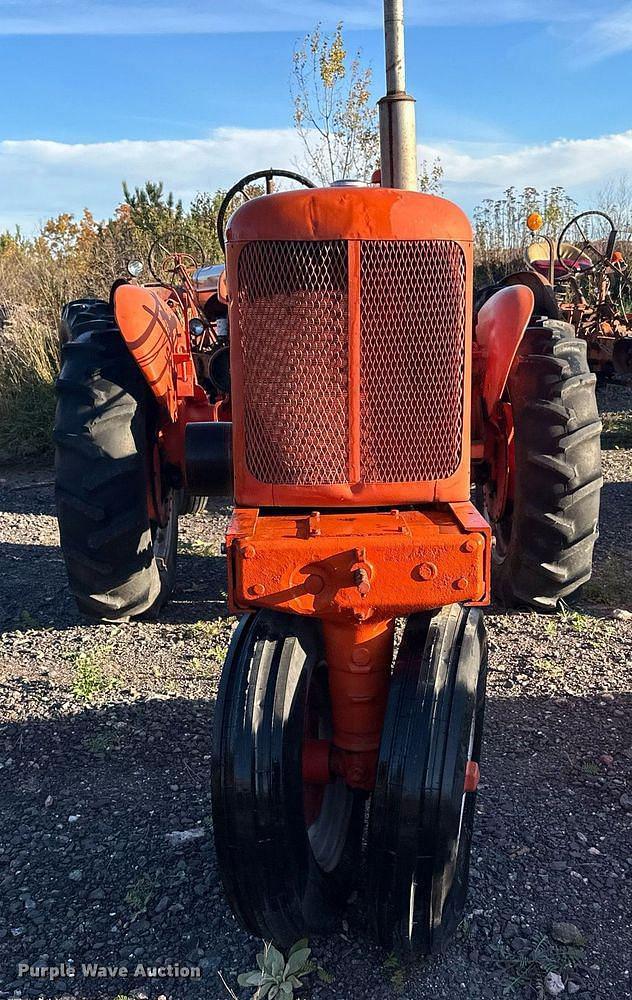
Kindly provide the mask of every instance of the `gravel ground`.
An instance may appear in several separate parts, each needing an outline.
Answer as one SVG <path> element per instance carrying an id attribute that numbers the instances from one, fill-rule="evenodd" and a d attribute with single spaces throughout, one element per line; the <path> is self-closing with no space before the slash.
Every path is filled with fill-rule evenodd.
<path id="1" fill-rule="evenodd" d="M 214 855 L 209 796 L 210 737 L 219 670 L 234 620 L 226 617 L 224 567 L 219 548 L 227 511 L 220 507 L 181 522 L 179 590 L 158 624 L 91 625 L 80 618 L 68 593 L 58 544 L 50 470 L 0 470 L 0 795 L 0 996 L 218 998 L 227 996 L 217 971 L 236 989 L 236 974 L 253 967 L 257 943 L 237 927 L 223 900 Z M 604 459 L 605 483 L 598 572 L 579 611 L 553 617 L 488 613 L 491 659 L 485 754 L 467 914 L 456 940 L 443 957 L 407 968 L 378 950 L 366 935 L 362 893 L 351 906 L 342 932 L 332 939 L 310 941 L 328 983 L 313 974 L 310 997 L 430 1000 L 542 996 L 546 973 L 560 974 L 567 994 L 613 1000 L 629 996 L 632 947 L 632 622 L 612 609 L 631 607 L 632 451 L 624 429 L 632 414 L 632 387 L 610 386 L 600 392 L 606 427 Z M 61 976 L 55 981 L 17 976 L 18 961 L 54 965 L 71 960 L 128 967 L 130 977 L 110 979 Z M 202 980 L 134 978 L 138 963 L 202 967 Z M 193 829 L 200 835 L 184 845 L 172 845 L 166 834 Z"/>

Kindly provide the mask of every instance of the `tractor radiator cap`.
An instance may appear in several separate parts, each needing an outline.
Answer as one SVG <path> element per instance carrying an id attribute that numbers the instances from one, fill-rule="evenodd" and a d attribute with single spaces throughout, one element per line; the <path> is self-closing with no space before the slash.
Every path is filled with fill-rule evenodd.
<path id="1" fill-rule="evenodd" d="M 228 422 L 192 422 L 186 425 L 185 436 L 185 469 L 186 487 L 190 493 L 201 496 L 233 496 L 232 430 L 232 424 Z"/>
<path id="2" fill-rule="evenodd" d="M 347 178 L 345 179 L 339 179 L 332 182 L 330 186 L 333 188 L 362 188 L 370 186 L 366 182 L 358 178 Z"/>

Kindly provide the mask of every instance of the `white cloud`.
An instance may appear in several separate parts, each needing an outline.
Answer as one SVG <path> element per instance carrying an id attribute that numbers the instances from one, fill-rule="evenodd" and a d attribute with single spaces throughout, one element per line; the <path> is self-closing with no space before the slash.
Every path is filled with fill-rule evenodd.
<path id="1" fill-rule="evenodd" d="M 438 146 L 429 155 L 440 155 L 448 182 L 467 194 L 468 190 L 500 191 L 511 185 L 518 187 L 531 186 L 542 188 L 558 184 L 581 196 L 601 186 L 605 178 L 614 173 L 632 172 L 632 130 L 621 133 L 586 139 L 561 139 L 541 145 L 500 147 L 487 152 L 483 149 L 468 151 L 467 144 Z"/>
<path id="2" fill-rule="evenodd" d="M 288 166 L 299 153 L 299 142 L 293 130 L 259 130 L 218 127 L 208 139 L 145 141 L 128 140 L 83 144 L 70 144 L 41 140 L 0 142 L 0 229 L 19 224 L 32 231 L 43 219 L 64 211 L 80 213 L 86 205 L 98 217 L 106 217 L 122 199 L 121 183 L 124 179 L 130 186 L 141 185 L 148 179 L 160 179 L 181 198 L 188 200 L 198 191 L 230 186 L 237 178 L 259 167 Z"/>
<path id="3" fill-rule="evenodd" d="M 26 231 L 33 231 L 42 220 L 62 211 L 80 213 L 86 205 L 98 217 L 107 217 L 121 198 L 121 182 L 124 178 L 131 185 L 142 184 L 146 179 L 163 180 L 167 188 L 186 201 L 198 191 L 227 187 L 238 177 L 260 167 L 287 167 L 300 162 L 301 148 L 294 130 L 253 130 L 237 128 L 219 128 L 206 139 L 67 144 L 40 140 L 0 142 L 0 230 L 20 224 Z M 609 175 L 632 172 L 632 131 L 583 140 L 563 139 L 547 144 L 526 146 L 492 143 L 439 144 L 420 147 L 420 157 L 440 156 L 444 167 L 446 194 L 470 211 L 483 197 L 499 195 L 506 187 L 531 185 L 542 188 L 561 183 L 573 195 L 586 203 Z"/>
<path id="4" fill-rule="evenodd" d="M 0 34 L 185 34 L 306 30 L 320 20 L 330 25 L 342 18 L 348 28 L 379 28 L 382 22 L 382 3 L 378 0 L 348 0 L 339 4 L 333 0 L 235 0 L 228 4 L 220 0 L 133 0 L 129 3 L 118 0 L 16 0 L 0 0 Z M 552 3 L 546 0 L 428 0 L 407 0 L 406 15 L 408 25 L 441 25 L 534 22 L 551 24 L 572 19 L 576 24 L 584 16 L 602 14 L 609 4 L 592 0 L 574 0 L 571 6 Z"/>
<path id="5" fill-rule="evenodd" d="M 574 48 L 578 62 L 594 62 L 632 49 L 632 3 L 627 3 L 611 11 L 601 12 L 601 15 L 580 31 L 574 42 Z M 616 79 L 612 81 L 614 95 L 622 95 L 621 91 L 617 89 L 617 83 Z"/>

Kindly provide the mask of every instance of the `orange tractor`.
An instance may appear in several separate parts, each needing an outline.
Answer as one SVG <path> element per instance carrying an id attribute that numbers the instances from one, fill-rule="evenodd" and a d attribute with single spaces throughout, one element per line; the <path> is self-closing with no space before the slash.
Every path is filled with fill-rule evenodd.
<path id="1" fill-rule="evenodd" d="M 416 193 L 414 102 L 404 91 L 402 3 L 386 1 L 388 93 L 381 103 L 382 185 L 342 184 L 272 193 L 244 203 L 227 222 L 225 271 L 199 271 L 196 261 L 174 252 L 171 279 L 149 287 L 117 282 L 110 305 L 70 305 L 57 425 L 58 491 L 62 544 L 72 584 L 83 609 L 110 619 L 143 613 L 159 601 L 160 539 L 190 499 L 229 490 L 236 504 L 226 537 L 230 608 L 243 614 L 224 665 L 215 715 L 212 778 L 214 835 L 221 874 L 230 904 L 245 928 L 284 947 L 307 932 L 334 928 L 359 872 L 368 803 L 366 906 L 381 944 L 416 954 L 439 950 L 462 918 L 481 749 L 487 654 L 482 608 L 493 587 L 501 603 L 552 611 L 589 579 L 600 492 L 599 424 L 585 346 L 564 322 L 546 320 L 528 283 L 497 289 L 474 316 L 472 228 L 460 209 L 442 198 Z M 230 399 L 212 374 L 226 319 L 230 330 Z M 197 353 L 203 335 L 210 344 L 205 361 Z"/>
<path id="2" fill-rule="evenodd" d="M 153 282 L 140 286 L 137 279 L 145 267 L 142 261 L 130 261 L 128 278 L 115 281 L 108 300 L 86 299 L 70 302 L 62 312 L 60 330 L 63 364 L 57 387 L 58 400 L 55 423 L 57 508 L 61 542 L 70 584 L 80 610 L 90 617 L 114 622 L 158 613 L 175 586 L 178 515 L 202 511 L 207 499 L 196 490 L 199 424 L 215 422 L 223 445 L 230 434 L 231 415 L 228 311 L 224 264 L 204 265 L 204 248 L 193 238 L 168 232 L 153 242 L 147 260 Z M 249 197 L 253 179 L 263 179 L 269 191 L 273 175 L 288 183 L 312 186 L 310 181 L 290 171 L 266 171 L 246 177 L 226 194 L 217 219 L 222 247 L 225 218 L 236 198 Z M 218 469 L 210 493 L 230 493 L 226 469 Z M 206 463 L 203 472 L 205 488 L 211 471 Z"/>

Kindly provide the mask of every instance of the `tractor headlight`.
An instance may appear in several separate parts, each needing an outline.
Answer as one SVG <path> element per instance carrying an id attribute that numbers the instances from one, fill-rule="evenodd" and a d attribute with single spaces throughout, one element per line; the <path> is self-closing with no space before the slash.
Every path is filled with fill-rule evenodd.
<path id="1" fill-rule="evenodd" d="M 189 330 L 190 334 L 197 337 L 201 336 L 204 332 L 205 326 L 201 319 L 194 317 L 189 322 Z"/>
<path id="2" fill-rule="evenodd" d="M 144 265 L 143 261 L 139 260 L 132 260 L 128 262 L 127 267 L 128 272 L 132 277 L 137 278 L 141 275 L 144 269 Z"/>

